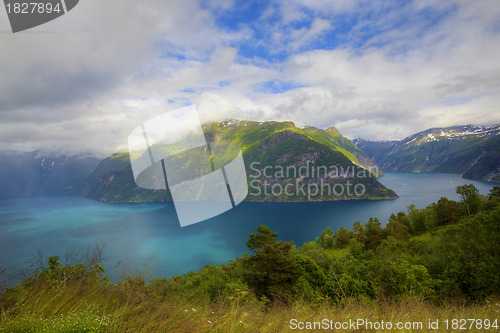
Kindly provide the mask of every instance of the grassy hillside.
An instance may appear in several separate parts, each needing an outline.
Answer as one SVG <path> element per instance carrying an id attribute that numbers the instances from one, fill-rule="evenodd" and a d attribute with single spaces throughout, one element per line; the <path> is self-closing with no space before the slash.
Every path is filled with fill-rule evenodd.
<path id="1" fill-rule="evenodd" d="M 305 137 L 330 149 L 330 150 L 342 153 L 348 160 L 357 165 L 366 169 L 372 168 L 373 171 L 377 172 L 377 166 L 362 150 L 357 147 L 348 139 L 342 136 L 338 130 L 333 127 L 323 130 L 308 126 L 309 127 L 298 128 L 291 122 L 260 122 L 229 120 L 222 123 L 210 124 L 203 127 L 206 132 L 210 141 L 229 141 L 239 144 L 243 151 L 258 148 L 264 140 L 268 139 L 280 132 L 289 132 L 296 133 L 298 137 Z M 383 175 L 377 173 L 377 176 Z"/>
<path id="2" fill-rule="evenodd" d="M 392 215 L 384 228 L 376 218 L 372 218 L 363 225 L 356 221 L 351 230 L 341 228 L 335 232 L 328 228 L 315 240 L 297 249 L 292 243 L 277 240 L 278 234 L 261 225 L 246 243 L 251 253 L 221 266 L 207 266 L 199 271 L 169 278 L 156 278 L 147 282 L 139 276 L 116 283 L 109 281 L 95 256 L 81 264 L 62 265 L 57 257 L 49 257 L 47 263 L 18 285 L 0 294 L 0 332 L 284 332 L 326 319 L 329 325 L 363 319 L 366 324 L 335 329 L 347 332 L 384 332 L 388 329 L 368 327 L 366 323 L 404 323 L 406 332 L 418 332 L 427 329 L 428 322 L 439 320 L 439 331 L 455 331 L 452 319 L 481 319 L 473 322 L 466 320 L 467 332 L 496 332 L 499 328 L 500 277 L 498 271 L 500 262 L 500 187 L 494 188 L 488 197 L 480 196 L 472 185 L 456 188 L 464 200 L 457 202 L 443 198 L 422 210 L 410 205 L 407 211 Z"/>
<path id="3" fill-rule="evenodd" d="M 250 192 L 246 200 L 253 201 L 310 201 L 360 199 L 392 199 L 397 197 L 395 193 L 378 182 L 376 178 L 381 175 L 377 166 L 366 154 L 347 139 L 342 137 L 334 128 L 323 130 L 310 127 L 298 128 L 291 122 L 260 122 L 228 120 L 224 122 L 205 125 L 204 130 L 207 140 L 212 148 L 234 143 L 242 152 L 247 172 L 247 178 Z M 134 182 L 128 154 L 122 153 L 113 155 L 102 162 L 90 177 L 82 189 L 81 195 L 93 199 L 110 202 L 153 201 L 171 200 L 168 190 L 146 190 L 138 188 Z M 363 189 L 363 194 L 355 195 L 340 190 L 349 187 Z M 332 175 L 329 170 L 341 170 L 339 174 Z M 181 170 L 192 169 L 180 166 L 177 170 Z M 288 186 L 289 192 L 285 193 L 283 188 Z M 229 162 L 234 157 L 225 156 Z M 325 190 L 320 192 L 320 183 Z M 317 190 L 321 193 L 310 195 Z M 271 169 L 269 173 L 262 172 Z"/>

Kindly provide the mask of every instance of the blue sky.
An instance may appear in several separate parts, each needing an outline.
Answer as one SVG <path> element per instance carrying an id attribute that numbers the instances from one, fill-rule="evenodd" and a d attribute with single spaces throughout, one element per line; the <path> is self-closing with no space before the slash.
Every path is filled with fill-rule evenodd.
<path id="1" fill-rule="evenodd" d="M 310 125 L 324 128 L 334 125 L 349 138 L 380 139 L 399 139 L 430 127 L 500 123 L 500 8 L 494 0 L 452 0 L 432 1 L 332 0 L 246 1 L 188 0 L 178 1 L 86 0 L 59 19 L 23 33 L 11 34 L 5 12 L 0 11 L 0 131 L 0 149 L 88 151 L 104 155 L 117 151 L 126 151 L 127 134 L 139 123 L 156 115 L 189 104 L 196 104 L 204 121 L 232 118 L 255 120 L 292 120 L 299 126 Z"/>
<path id="2" fill-rule="evenodd" d="M 415 10 L 411 1 L 388 1 L 384 3 L 376 2 L 372 5 L 368 2 L 360 3 L 358 10 L 325 10 L 320 6 L 312 6 L 264 1 L 236 1 L 233 6 L 225 10 L 214 11 L 215 21 L 218 27 L 236 32 L 245 29 L 251 29 L 251 38 L 234 41 L 231 46 L 238 48 L 238 55 L 247 58 L 260 57 L 272 62 L 278 63 L 284 61 L 291 55 L 308 50 L 332 50 L 338 48 L 347 48 L 358 54 L 368 47 L 381 47 L 391 44 L 392 40 L 388 38 L 374 41 L 374 39 L 388 31 L 398 29 L 411 29 L 415 38 L 437 25 L 447 16 L 453 13 L 453 5 L 442 8 L 425 7 Z M 396 54 L 406 52 L 411 45 L 402 45 L 392 51 Z M 294 6 L 292 17 L 284 11 L 291 11 L 282 7 Z M 326 1 L 324 7 L 330 7 Z M 385 20 L 386 16 L 391 19 Z M 279 38 L 274 37 L 279 34 Z M 308 37 L 302 39 L 298 37 Z"/>

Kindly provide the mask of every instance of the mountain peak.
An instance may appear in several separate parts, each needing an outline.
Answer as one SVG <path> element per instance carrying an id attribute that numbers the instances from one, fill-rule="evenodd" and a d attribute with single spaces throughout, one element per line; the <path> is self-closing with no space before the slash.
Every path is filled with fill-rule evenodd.
<path id="1" fill-rule="evenodd" d="M 341 135 L 339 130 L 334 126 L 331 126 L 327 128 L 326 127 L 325 131 L 328 132 L 333 135 Z"/>
<path id="2" fill-rule="evenodd" d="M 440 128 L 432 128 L 407 137 L 400 142 L 407 144 L 415 143 L 415 144 L 419 145 L 423 143 L 444 140 L 448 141 L 455 140 L 461 140 L 475 138 L 484 138 L 499 135 L 500 133 L 500 125 L 483 126 L 479 125 L 465 125 L 461 126 L 456 126 Z"/>

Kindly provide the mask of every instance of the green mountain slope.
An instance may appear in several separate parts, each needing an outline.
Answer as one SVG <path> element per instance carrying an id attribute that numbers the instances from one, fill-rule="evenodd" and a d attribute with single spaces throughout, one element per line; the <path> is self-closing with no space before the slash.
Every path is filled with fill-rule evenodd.
<path id="1" fill-rule="evenodd" d="M 250 194 L 245 199 L 251 201 L 312 201 L 358 199 L 392 199 L 398 196 L 378 182 L 376 178 L 380 175 L 378 166 L 360 149 L 333 128 L 322 130 L 311 127 L 297 128 L 292 122 L 260 122 L 228 120 L 220 123 L 212 123 L 204 126 L 205 135 L 211 147 L 232 143 L 237 145 L 241 149 L 245 163 Z M 159 201 L 172 200 L 167 190 L 147 190 L 138 188 L 135 184 L 127 153 L 113 155 L 102 162 L 88 179 L 82 188 L 81 195 L 97 200 L 113 202 L 148 201 Z"/>
<path id="2" fill-rule="evenodd" d="M 446 172 L 462 174 L 464 178 L 494 182 L 500 182 L 500 126 L 475 126 L 470 125 L 454 127 L 430 129 L 416 134 L 399 141 L 370 142 L 360 140 L 356 141 L 357 146 L 362 149 L 386 171 L 397 172 Z"/>
<path id="3" fill-rule="evenodd" d="M 80 196 L 86 197 L 105 202 L 137 202 L 160 201 L 172 200 L 167 195 L 166 190 L 149 190 L 141 188 L 136 185 L 130 164 L 129 153 L 122 153 L 113 155 L 103 160 L 83 184 L 79 191 Z"/>

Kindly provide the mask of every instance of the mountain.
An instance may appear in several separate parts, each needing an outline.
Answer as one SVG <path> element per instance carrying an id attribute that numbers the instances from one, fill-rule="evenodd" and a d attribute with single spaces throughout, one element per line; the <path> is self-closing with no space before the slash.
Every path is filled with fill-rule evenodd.
<path id="1" fill-rule="evenodd" d="M 349 140 L 345 138 L 333 127 L 323 130 L 312 127 L 297 128 L 292 122 L 264 122 L 240 121 L 231 119 L 223 122 L 206 124 L 203 128 L 207 141 L 211 147 L 230 143 L 235 144 L 241 149 L 247 172 L 249 190 L 248 201 L 312 201 L 358 199 L 395 199 L 397 195 L 377 181 L 377 177 L 381 176 L 380 168 L 360 149 Z M 80 195 L 97 200 L 109 202 L 160 201 L 171 200 L 169 192 L 164 190 L 148 190 L 137 187 L 132 172 L 128 153 L 119 153 L 111 156 L 102 161 L 82 186 Z M 317 187 L 319 193 L 313 193 Z M 353 194 L 355 187 L 357 192 Z"/>
<path id="2" fill-rule="evenodd" d="M 445 172 L 462 174 L 464 178 L 500 183 L 500 125 L 488 126 L 480 126 L 468 125 L 443 128 L 433 128 L 410 136 L 400 141 L 371 141 L 355 140 L 356 146 L 364 150 L 386 172 Z"/>
<path id="3" fill-rule="evenodd" d="M 21 152 L 10 151 L 6 152 L 0 152 L 0 198 L 11 197 L 45 195 L 65 195 L 78 193 L 78 188 L 83 182 L 92 172 L 99 163 L 101 159 L 86 155 L 69 156 L 65 155 L 56 155 L 45 153 L 39 151 L 29 152 Z"/>
<path id="4" fill-rule="evenodd" d="M 128 153 L 115 154 L 101 161 L 95 169 L 82 184 L 79 189 L 79 195 L 85 197 L 104 202 L 142 202 L 165 201 L 171 201 L 171 196 L 164 190 L 149 190 L 138 187 L 135 182 L 131 167 Z"/>

